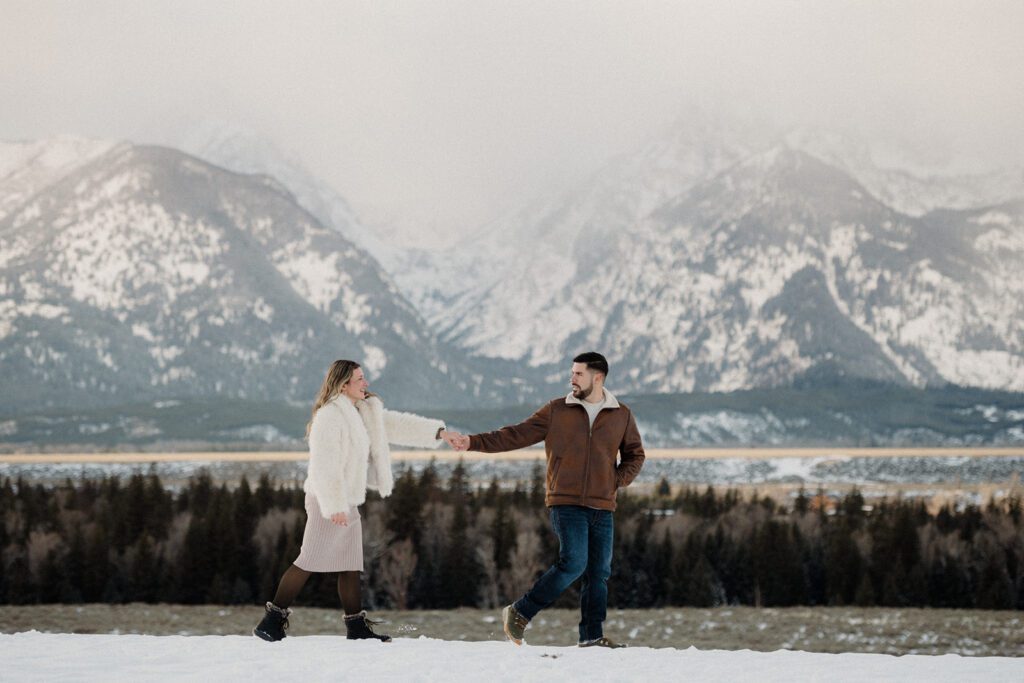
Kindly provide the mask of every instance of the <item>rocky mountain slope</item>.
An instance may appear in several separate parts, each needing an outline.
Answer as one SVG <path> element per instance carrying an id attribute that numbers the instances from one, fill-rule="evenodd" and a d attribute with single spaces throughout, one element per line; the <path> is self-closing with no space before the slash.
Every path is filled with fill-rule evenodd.
<path id="1" fill-rule="evenodd" d="M 613 362 L 612 389 L 633 394 L 722 391 L 864 380 L 915 387 L 955 385 L 1024 392 L 1024 199 L 1014 173 L 934 179 L 881 167 L 861 148 L 842 137 L 798 132 L 772 138 L 756 128 L 706 120 L 688 121 L 601 169 L 584 183 L 485 226 L 457 249 L 436 253 L 380 244 L 339 195 L 257 136 L 202 130 L 187 143 L 204 160 L 167 148 L 69 138 L 0 145 L 0 365 L 5 387 L 1 410 L 105 406 L 188 397 L 308 401 L 330 359 L 347 356 L 363 360 L 371 378 L 393 405 L 479 408 L 520 405 L 564 390 L 567 358 L 588 347 L 603 350 Z"/>
<path id="2" fill-rule="evenodd" d="M 543 209 L 544 220 L 495 227 L 494 233 L 503 236 L 506 251 L 465 249 L 487 255 L 485 277 L 463 268 L 461 286 L 434 297 L 456 311 L 455 321 L 442 329 L 446 338 L 469 349 L 552 370 L 580 348 L 601 348 L 628 374 L 615 377 L 616 386 L 631 392 L 718 391 L 788 384 L 799 379 L 851 377 L 924 386 L 948 383 L 1017 391 L 1024 390 L 1024 354 L 1021 295 L 1024 283 L 1018 264 L 1024 263 L 1024 203 L 1018 201 L 960 210 L 933 209 L 918 217 L 889 207 L 846 170 L 784 143 L 745 157 L 739 145 L 731 155 L 703 154 L 702 159 L 721 159 L 696 175 L 680 170 L 675 187 L 685 188 L 671 198 L 653 191 L 644 170 L 660 168 L 650 154 L 629 162 L 641 171 L 609 188 L 599 175 L 590 194 L 577 194 Z"/>
<path id="3" fill-rule="evenodd" d="M 424 405 L 443 393 L 449 401 L 469 403 L 494 387 L 462 362 L 462 354 L 437 343 L 420 317 L 373 258 L 303 209 L 292 194 L 273 178 L 232 173 L 171 149 L 117 144 L 40 187 L 0 222 L 0 373 L 4 377 L 3 408 L 74 404 L 97 405 L 172 396 L 217 396 L 310 400 L 329 361 L 341 356 L 362 359 L 375 386 L 400 405 Z"/>

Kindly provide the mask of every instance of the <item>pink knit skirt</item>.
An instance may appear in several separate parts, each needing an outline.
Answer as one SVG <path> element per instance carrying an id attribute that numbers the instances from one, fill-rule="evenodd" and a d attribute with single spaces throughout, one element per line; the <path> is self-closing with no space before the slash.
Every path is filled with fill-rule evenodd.
<path id="1" fill-rule="evenodd" d="M 348 513 L 348 526 L 336 525 L 322 516 L 315 495 L 306 492 L 305 505 L 307 517 L 300 553 L 294 564 L 307 572 L 363 571 L 363 555 L 361 519 L 357 508 L 353 507 Z"/>

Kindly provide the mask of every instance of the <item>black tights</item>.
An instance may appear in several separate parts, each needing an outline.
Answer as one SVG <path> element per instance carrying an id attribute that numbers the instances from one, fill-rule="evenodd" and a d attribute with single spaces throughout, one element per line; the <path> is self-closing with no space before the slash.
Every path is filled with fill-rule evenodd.
<path id="1" fill-rule="evenodd" d="M 281 579 L 273 600 L 274 604 L 283 609 L 290 607 L 312 573 L 302 569 L 293 564 L 285 572 Z M 344 571 L 338 573 L 337 586 L 338 594 L 346 615 L 358 614 L 362 609 L 361 604 L 360 571 Z"/>

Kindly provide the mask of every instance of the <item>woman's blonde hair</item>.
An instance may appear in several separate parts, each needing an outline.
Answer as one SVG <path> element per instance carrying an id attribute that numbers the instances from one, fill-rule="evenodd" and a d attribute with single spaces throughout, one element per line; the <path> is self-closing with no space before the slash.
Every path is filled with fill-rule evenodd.
<path id="1" fill-rule="evenodd" d="M 306 427 L 306 438 L 308 439 L 311 429 L 313 419 L 319 409 L 340 393 L 353 376 L 355 370 L 361 367 L 358 363 L 350 360 L 336 360 L 330 366 L 314 403 L 311 414 L 311 418 Z"/>

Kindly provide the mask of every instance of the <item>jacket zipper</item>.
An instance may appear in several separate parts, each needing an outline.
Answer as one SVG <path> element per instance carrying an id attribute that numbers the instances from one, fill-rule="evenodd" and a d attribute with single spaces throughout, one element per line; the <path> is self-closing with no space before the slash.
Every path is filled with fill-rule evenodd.
<path id="1" fill-rule="evenodd" d="M 585 506 L 589 485 L 589 467 L 591 459 L 591 446 L 593 427 L 593 423 L 590 422 L 586 409 L 584 408 L 585 413 L 584 417 L 588 422 L 588 434 L 584 476 L 584 487 L 581 499 L 581 506 Z M 601 412 L 599 411 L 598 415 L 595 415 L 594 423 Z"/>

